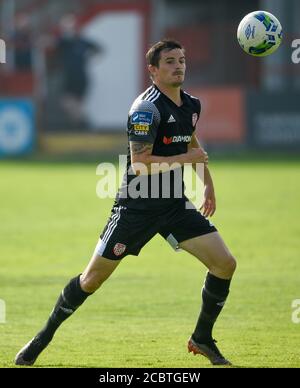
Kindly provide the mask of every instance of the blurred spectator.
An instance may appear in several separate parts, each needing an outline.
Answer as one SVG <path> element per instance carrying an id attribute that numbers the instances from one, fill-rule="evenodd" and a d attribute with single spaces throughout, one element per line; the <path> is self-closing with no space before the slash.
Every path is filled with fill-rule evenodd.
<path id="1" fill-rule="evenodd" d="M 13 49 L 14 66 L 16 71 L 31 71 L 33 63 L 33 34 L 31 29 L 30 20 L 27 14 L 19 14 L 16 19 L 14 31 L 11 38 L 11 42 Z"/>
<path id="2" fill-rule="evenodd" d="M 63 83 L 63 95 L 62 104 L 64 109 L 75 125 L 83 122 L 82 106 L 82 102 L 88 87 L 88 79 L 86 66 L 89 56 L 100 51 L 100 47 L 80 36 L 78 32 L 78 28 L 76 24 L 76 20 L 74 15 L 68 15 L 63 17 L 60 23 L 60 35 L 57 44 L 57 49 L 59 58 L 59 62 L 62 69 Z"/>

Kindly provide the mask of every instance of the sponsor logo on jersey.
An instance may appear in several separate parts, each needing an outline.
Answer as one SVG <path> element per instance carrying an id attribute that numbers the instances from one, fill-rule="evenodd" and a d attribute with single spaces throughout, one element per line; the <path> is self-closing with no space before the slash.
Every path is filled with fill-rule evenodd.
<path id="1" fill-rule="evenodd" d="M 146 131 L 134 131 L 134 135 L 139 136 L 147 136 L 148 134 L 148 132 Z"/>
<path id="2" fill-rule="evenodd" d="M 166 144 L 177 143 L 181 142 L 188 143 L 191 141 L 191 136 L 187 135 L 183 136 L 179 135 L 179 136 L 166 137 L 165 135 L 163 138 L 163 143 Z"/>
<path id="3" fill-rule="evenodd" d="M 121 254 L 124 253 L 125 249 L 126 249 L 126 245 L 125 245 L 121 243 L 116 243 L 113 249 L 114 254 L 117 256 L 123 255 Z"/>
<path id="4" fill-rule="evenodd" d="M 192 118 L 192 122 L 193 128 L 196 124 L 198 119 L 198 114 L 197 113 L 193 113 Z"/>
<path id="5" fill-rule="evenodd" d="M 146 125 L 148 126 L 152 124 L 153 120 L 153 112 L 145 111 L 134 111 L 131 116 L 131 124 L 138 125 Z"/>
<path id="6" fill-rule="evenodd" d="M 172 142 L 172 137 L 168 138 L 169 137 L 164 136 L 163 141 L 164 144 L 171 144 Z"/>
<path id="7" fill-rule="evenodd" d="M 136 124 L 132 127 L 134 127 L 134 131 L 139 131 L 148 132 L 149 130 L 149 125 L 144 125 Z"/>

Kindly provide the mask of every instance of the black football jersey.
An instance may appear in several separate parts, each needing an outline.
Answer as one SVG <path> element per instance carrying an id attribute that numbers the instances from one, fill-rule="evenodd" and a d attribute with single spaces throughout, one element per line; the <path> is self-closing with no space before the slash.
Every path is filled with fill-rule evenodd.
<path id="1" fill-rule="evenodd" d="M 199 99 L 181 90 L 182 105 L 178 106 L 164 94 L 153 84 L 134 101 L 129 112 L 127 125 L 128 143 L 127 167 L 121 187 L 116 198 L 116 203 L 130 208 L 145 209 L 149 209 L 171 205 L 176 201 L 185 199 L 184 195 L 183 172 L 183 167 L 168 172 L 145 176 L 137 176 L 132 172 L 129 141 L 149 143 L 153 144 L 152 154 L 159 156 L 171 156 L 186 153 L 198 120 L 200 115 L 201 107 Z M 170 180 L 164 179 L 167 173 Z"/>

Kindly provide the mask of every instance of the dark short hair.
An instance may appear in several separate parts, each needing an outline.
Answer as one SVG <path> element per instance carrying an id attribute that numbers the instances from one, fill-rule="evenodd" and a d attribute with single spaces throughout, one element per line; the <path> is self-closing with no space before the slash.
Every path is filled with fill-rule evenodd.
<path id="1" fill-rule="evenodd" d="M 170 39 L 163 39 L 163 40 L 156 43 L 149 49 L 146 55 L 147 65 L 152 65 L 158 67 L 159 65 L 160 55 L 163 50 L 172 51 L 170 50 L 176 49 L 180 49 L 184 50 L 183 46 L 178 42 L 174 40 Z"/>

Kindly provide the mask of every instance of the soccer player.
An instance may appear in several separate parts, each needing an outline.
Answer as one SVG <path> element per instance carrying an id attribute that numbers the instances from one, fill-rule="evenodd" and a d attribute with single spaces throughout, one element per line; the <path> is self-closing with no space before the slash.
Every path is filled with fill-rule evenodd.
<path id="1" fill-rule="evenodd" d="M 208 167 L 208 155 L 199 144 L 194 133 L 201 109 L 199 100 L 183 91 L 181 87 L 184 81 L 186 68 L 184 49 L 177 41 L 163 40 L 152 46 L 146 55 L 149 71 L 153 84 L 135 100 L 129 112 L 127 130 L 129 143 L 127 168 L 122 185 L 118 193 L 109 219 L 96 246 L 94 254 L 83 273 L 71 279 L 62 291 L 45 326 L 33 339 L 20 350 L 15 359 L 16 365 L 32 365 L 43 350 L 50 342 L 61 323 L 72 315 L 76 309 L 107 280 L 125 255 L 138 255 L 141 249 L 157 232 L 166 239 L 174 249 L 181 248 L 196 257 L 207 267 L 208 271 L 202 291 L 202 307 L 193 333 L 188 342 L 188 351 L 206 356 L 214 365 L 227 365 L 231 363 L 219 352 L 212 335 L 212 329 L 229 293 L 230 282 L 236 267 L 236 262 L 215 227 L 207 218 L 215 213 L 216 205 L 213 182 Z M 204 201 L 202 207 L 202 215 L 189 201 L 183 191 L 182 169 L 185 163 L 204 163 Z M 164 180 L 167 174 L 170 180 Z"/>

